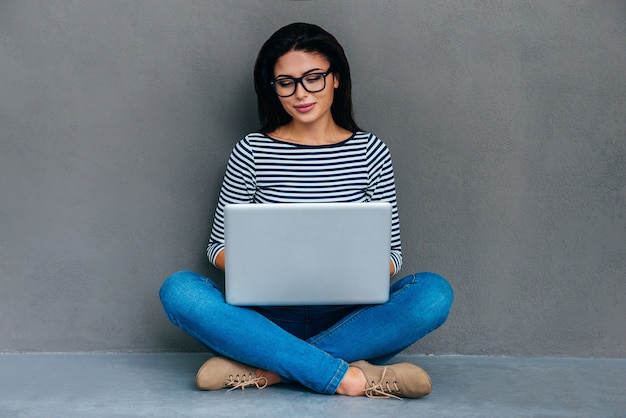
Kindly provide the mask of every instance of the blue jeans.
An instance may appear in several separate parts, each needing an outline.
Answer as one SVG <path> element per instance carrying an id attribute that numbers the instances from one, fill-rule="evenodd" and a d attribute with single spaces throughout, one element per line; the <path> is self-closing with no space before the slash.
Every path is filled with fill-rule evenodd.
<path id="1" fill-rule="evenodd" d="M 352 306 L 267 307 L 255 308 L 233 306 L 226 303 L 222 292 L 211 280 L 193 272 L 183 271 L 171 275 L 161 287 L 160 296 L 166 314 L 173 323 L 217 353 L 248 365 L 277 373 L 283 382 L 297 382 L 319 393 L 333 394 L 348 369 L 348 363 L 359 360 L 369 360 L 375 363 L 387 360 L 443 324 L 447 318 L 453 299 L 453 291 L 445 278 L 433 273 L 418 273 L 399 280 L 391 286 L 389 302 L 378 305 Z"/>

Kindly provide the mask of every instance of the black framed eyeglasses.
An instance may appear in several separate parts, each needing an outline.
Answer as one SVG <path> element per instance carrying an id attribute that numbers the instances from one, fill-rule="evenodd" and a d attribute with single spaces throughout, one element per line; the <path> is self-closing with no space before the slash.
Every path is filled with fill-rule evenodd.
<path id="1" fill-rule="evenodd" d="M 295 93 L 299 82 L 308 93 L 315 93 L 324 90 L 326 86 L 326 76 L 332 72 L 330 69 L 325 72 L 317 72 L 308 74 L 298 78 L 285 76 L 271 81 L 270 82 L 274 90 L 279 97 L 290 97 Z"/>

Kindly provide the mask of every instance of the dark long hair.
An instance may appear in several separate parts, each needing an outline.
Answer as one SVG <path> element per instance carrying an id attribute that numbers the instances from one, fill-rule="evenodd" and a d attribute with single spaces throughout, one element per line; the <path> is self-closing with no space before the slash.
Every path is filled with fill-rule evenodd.
<path id="1" fill-rule="evenodd" d="M 345 129 L 355 132 L 361 130 L 354 121 L 351 91 L 351 81 L 349 65 L 343 49 L 335 37 L 320 27 L 312 24 L 302 23 L 293 23 L 278 30 L 267 40 L 260 50 L 256 60 L 254 72 L 254 80 L 258 103 L 258 112 L 261 125 L 260 131 L 266 133 L 273 131 L 289 122 L 291 118 L 283 108 L 278 97 L 269 83 L 274 77 L 274 67 L 278 59 L 283 55 L 292 50 L 302 51 L 320 54 L 329 61 L 331 70 L 334 76 L 339 78 L 339 86 L 335 91 L 331 112 L 333 119 L 337 124 Z"/>

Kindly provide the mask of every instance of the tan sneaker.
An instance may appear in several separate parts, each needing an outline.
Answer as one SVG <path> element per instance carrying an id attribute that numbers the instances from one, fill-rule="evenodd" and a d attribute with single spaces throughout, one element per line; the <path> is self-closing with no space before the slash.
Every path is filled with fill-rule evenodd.
<path id="1" fill-rule="evenodd" d="M 196 377 L 196 384 L 199 389 L 206 390 L 217 390 L 226 388 L 230 388 L 229 391 L 240 388 L 243 390 L 248 386 L 255 386 L 260 389 L 267 387 L 267 379 L 263 376 L 256 377 L 256 368 L 229 359 L 224 357 L 213 357 L 204 363 L 200 368 Z"/>
<path id="2" fill-rule="evenodd" d="M 418 398 L 428 395 L 432 390 L 432 383 L 430 378 L 426 372 L 419 366 L 409 363 L 402 363 L 386 366 L 376 366 L 364 361 L 357 361 L 349 365 L 358 368 L 365 374 L 368 383 L 365 390 L 366 397 L 375 398 Z"/>

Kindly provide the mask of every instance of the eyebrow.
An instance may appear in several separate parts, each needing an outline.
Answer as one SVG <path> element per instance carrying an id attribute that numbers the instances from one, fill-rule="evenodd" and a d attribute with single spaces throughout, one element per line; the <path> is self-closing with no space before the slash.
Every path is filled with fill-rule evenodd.
<path id="1" fill-rule="evenodd" d="M 300 76 L 305 76 L 311 73 L 318 72 L 323 72 L 324 70 L 320 68 L 313 68 L 315 69 L 311 69 L 301 74 L 303 75 Z M 280 74 L 276 76 L 275 79 L 282 78 L 297 78 L 299 77 L 294 77 L 290 75 L 284 74 Z"/>

